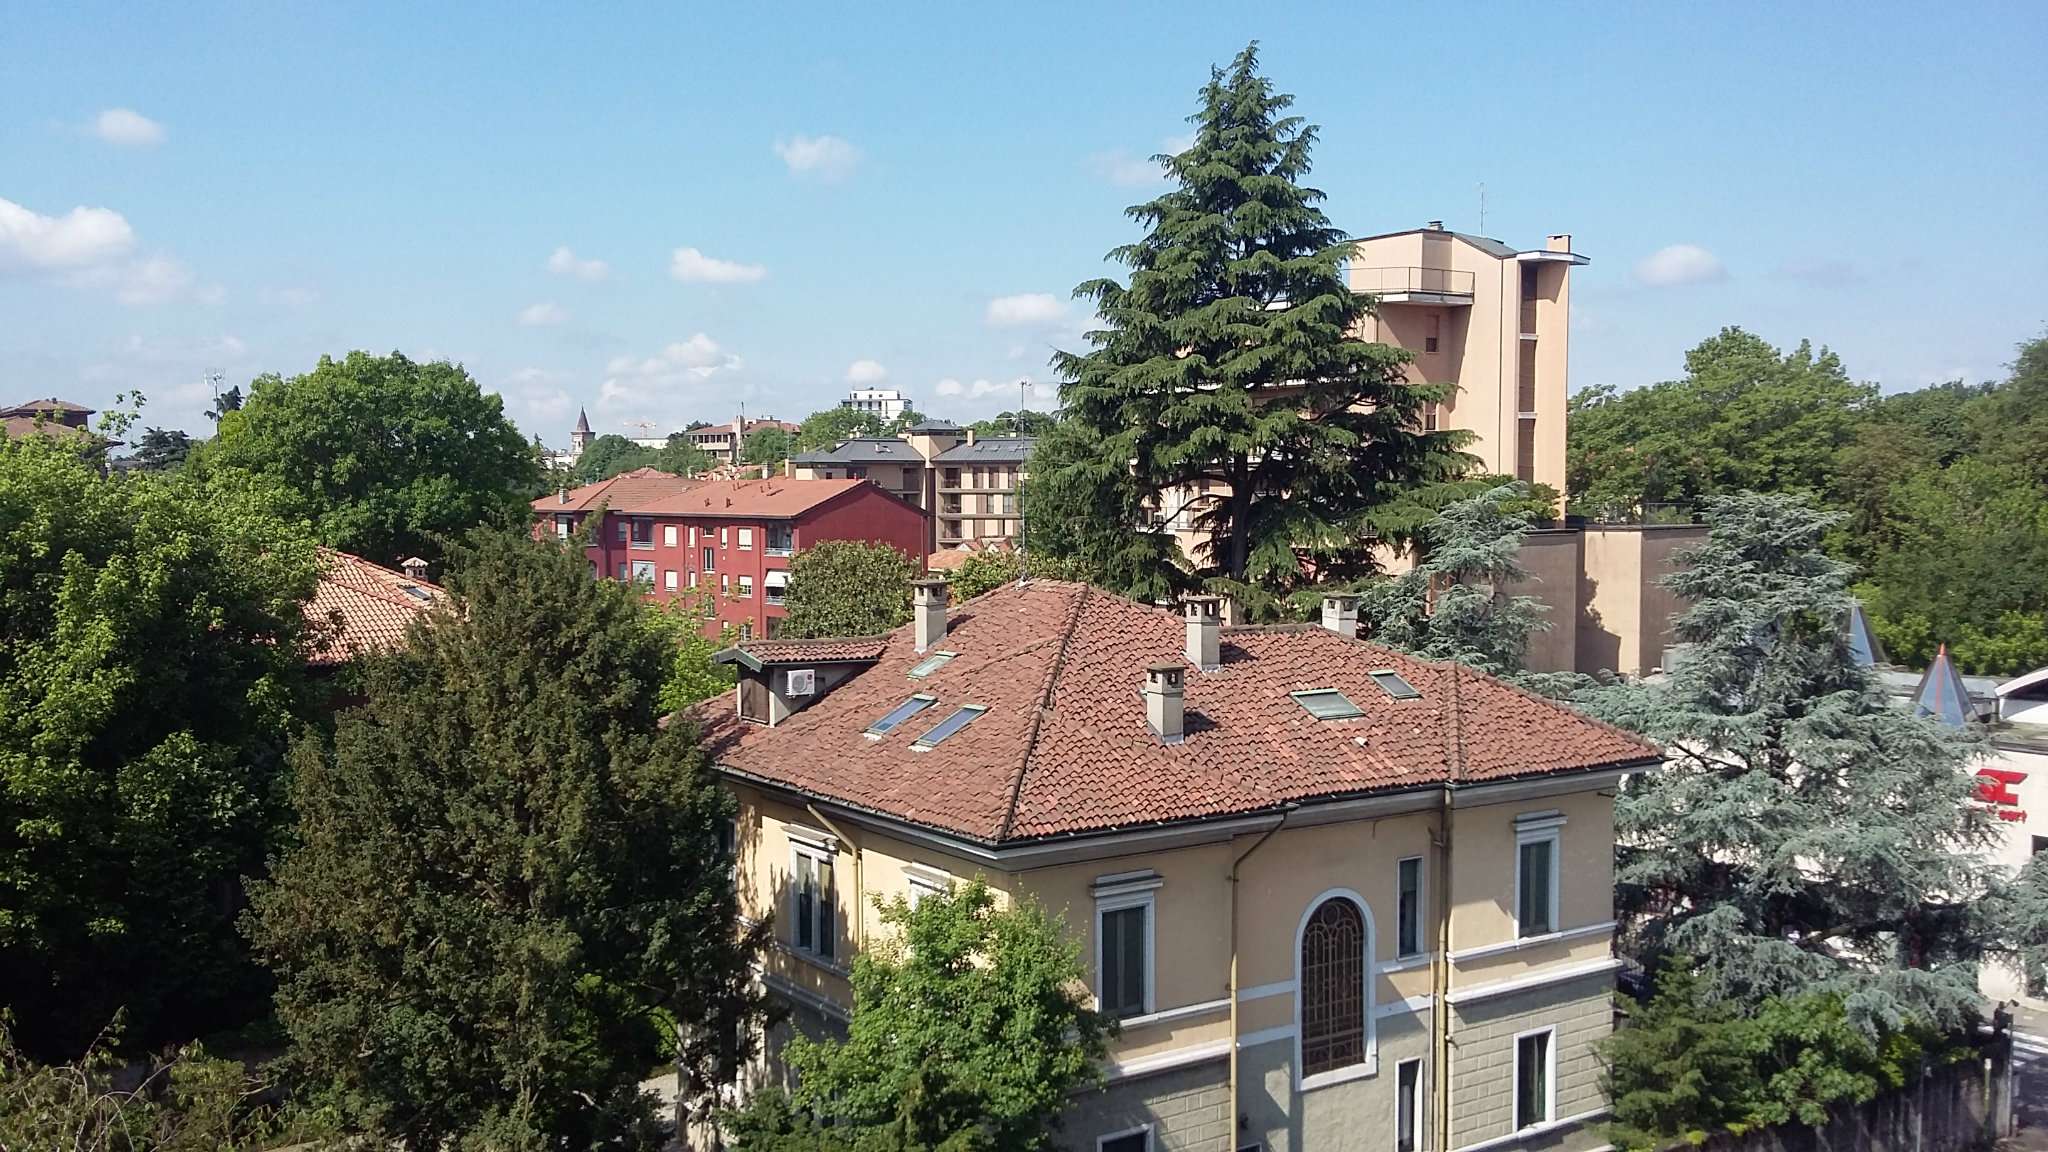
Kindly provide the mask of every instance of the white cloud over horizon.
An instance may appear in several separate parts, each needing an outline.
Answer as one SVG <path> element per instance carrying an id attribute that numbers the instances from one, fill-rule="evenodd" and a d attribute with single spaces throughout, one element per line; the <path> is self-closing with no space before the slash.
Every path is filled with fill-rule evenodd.
<path id="1" fill-rule="evenodd" d="M 1044 327 L 1058 324 L 1067 318 L 1067 306 L 1050 293 L 1025 293 L 992 298 L 986 307 L 985 320 L 991 327 L 1006 328 Z"/>
<path id="2" fill-rule="evenodd" d="M 162 142 L 166 133 L 162 124 L 129 108 L 116 107 L 104 110 L 96 117 L 91 129 L 92 133 L 103 141 L 125 147 L 152 147 Z"/>
<path id="3" fill-rule="evenodd" d="M 1715 282 L 1727 279 L 1727 270 L 1715 255 L 1703 247 L 1687 243 L 1668 245 L 1652 253 L 1637 263 L 1634 270 L 1636 278 L 1643 284 L 1654 287 L 1669 287 Z"/>
<path id="4" fill-rule="evenodd" d="M 764 266 L 716 258 L 705 254 L 695 247 L 684 247 L 673 250 L 669 272 L 673 279 L 684 282 L 719 283 L 748 283 L 762 281 L 768 273 Z"/>
<path id="5" fill-rule="evenodd" d="M 0 197 L 0 272 L 11 266 L 45 271 L 82 268 L 102 264 L 126 255 L 136 244 L 133 229 L 120 213 L 105 208 L 77 206 L 62 216 L 44 216 L 18 203 Z"/>
<path id="6" fill-rule="evenodd" d="M 773 148 L 791 174 L 800 177 L 809 177 L 831 182 L 842 180 L 851 175 L 861 157 L 860 150 L 843 138 L 828 134 L 815 136 L 799 135 L 775 141 Z"/>
<path id="7" fill-rule="evenodd" d="M 867 386 L 882 383 L 887 377 L 887 370 L 880 362 L 870 359 L 855 360 L 848 368 L 845 376 L 846 382 L 859 386 Z"/>
<path id="8" fill-rule="evenodd" d="M 569 246 L 563 245 L 554 249 L 545 265 L 551 274 L 567 276 L 587 281 L 597 281 L 605 279 L 609 273 L 609 264 L 604 260 L 579 258 Z"/>
<path id="9" fill-rule="evenodd" d="M 611 410 L 660 411 L 677 390 L 694 386 L 720 374 L 740 368 L 742 361 L 701 331 L 685 339 L 667 344 L 655 355 L 646 357 L 620 356 L 612 358 L 606 365 L 607 377 L 599 390 L 599 406 Z"/>
<path id="10" fill-rule="evenodd" d="M 1140 155 L 1128 149 L 1116 148 L 1094 153 L 1088 159 L 1088 167 L 1100 178 L 1117 187 L 1134 188 L 1162 185 L 1169 181 L 1165 166 L 1154 159 L 1156 155 L 1176 155 L 1192 146 L 1194 139 L 1193 134 L 1181 134 L 1161 139 L 1156 152 Z"/>
<path id="11" fill-rule="evenodd" d="M 523 327 L 547 327 L 558 326 L 566 322 L 569 318 L 567 311 L 553 302 L 540 302 L 522 309 L 517 316 L 517 323 Z"/>

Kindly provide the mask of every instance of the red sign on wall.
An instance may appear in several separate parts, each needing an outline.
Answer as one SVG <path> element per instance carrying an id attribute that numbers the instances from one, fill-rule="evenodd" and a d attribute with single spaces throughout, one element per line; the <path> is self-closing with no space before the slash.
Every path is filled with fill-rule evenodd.
<path id="1" fill-rule="evenodd" d="M 1999 819 L 2010 821 L 2024 821 L 2027 813 L 2018 807 L 2020 800 L 2013 787 L 2027 779 L 2028 773 L 2008 769 L 1982 768 L 1977 773 L 1977 799 L 1991 806 Z"/>

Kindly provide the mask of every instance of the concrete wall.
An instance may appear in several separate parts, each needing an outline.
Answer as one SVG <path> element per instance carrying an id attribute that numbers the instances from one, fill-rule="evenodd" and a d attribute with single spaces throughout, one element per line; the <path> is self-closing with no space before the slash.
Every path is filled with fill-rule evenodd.
<path id="1" fill-rule="evenodd" d="M 2048 843 L 2048 751 L 1997 743 L 1996 736 L 1990 754 L 1973 767 L 1981 774 L 1988 770 L 1999 775 L 1989 783 L 1995 789 L 2002 836 L 1993 856 L 1997 864 L 2015 873 L 2033 856 L 2037 837 Z M 2022 973 L 2014 966 L 1992 961 L 1983 967 L 1979 985 L 1986 995 L 1996 1000 L 2016 1000 L 2036 1010 L 2048 1011 L 2048 996 L 2029 996 Z"/>
<path id="2" fill-rule="evenodd" d="M 1531 579 L 1508 589 L 1511 595 L 1532 595 L 1549 607 L 1544 619 L 1549 627 L 1531 637 L 1525 659 L 1527 668 L 1538 672 L 1570 671 L 1577 668 L 1578 589 L 1580 576 L 1582 534 L 1575 529 L 1533 530 L 1525 539 L 1518 558 Z"/>
<path id="3" fill-rule="evenodd" d="M 1553 1122 L 1515 1146 L 1532 1148 L 1589 1149 L 1603 1144 L 1596 1127 L 1604 1120 L 1605 1102 L 1598 1085 L 1599 1067 L 1594 1048 L 1612 1029 L 1611 978 L 1602 976 L 1458 1006 L 1454 1011 L 1450 1148 L 1458 1148 L 1511 1135 L 1514 1131 L 1515 1037 L 1535 1029 L 1554 1029 L 1552 1044 L 1556 1044 Z"/>

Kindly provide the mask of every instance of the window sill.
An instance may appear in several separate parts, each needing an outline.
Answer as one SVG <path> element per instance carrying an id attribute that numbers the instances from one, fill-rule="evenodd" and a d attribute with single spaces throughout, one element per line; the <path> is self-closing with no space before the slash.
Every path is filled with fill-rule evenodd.
<path id="1" fill-rule="evenodd" d="M 1362 1063 L 1328 1071 L 1301 1078 L 1297 1085 L 1297 1091 L 1307 1091 L 1372 1077 L 1377 1073 L 1377 1053 Z"/>

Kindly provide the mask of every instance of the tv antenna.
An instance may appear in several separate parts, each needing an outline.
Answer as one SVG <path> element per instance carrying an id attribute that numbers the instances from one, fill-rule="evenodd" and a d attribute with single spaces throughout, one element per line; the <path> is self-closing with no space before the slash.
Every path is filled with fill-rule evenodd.
<path id="1" fill-rule="evenodd" d="M 1484 182 L 1479 182 L 1478 187 L 1479 211 L 1479 235 L 1486 236 L 1486 186 Z"/>

